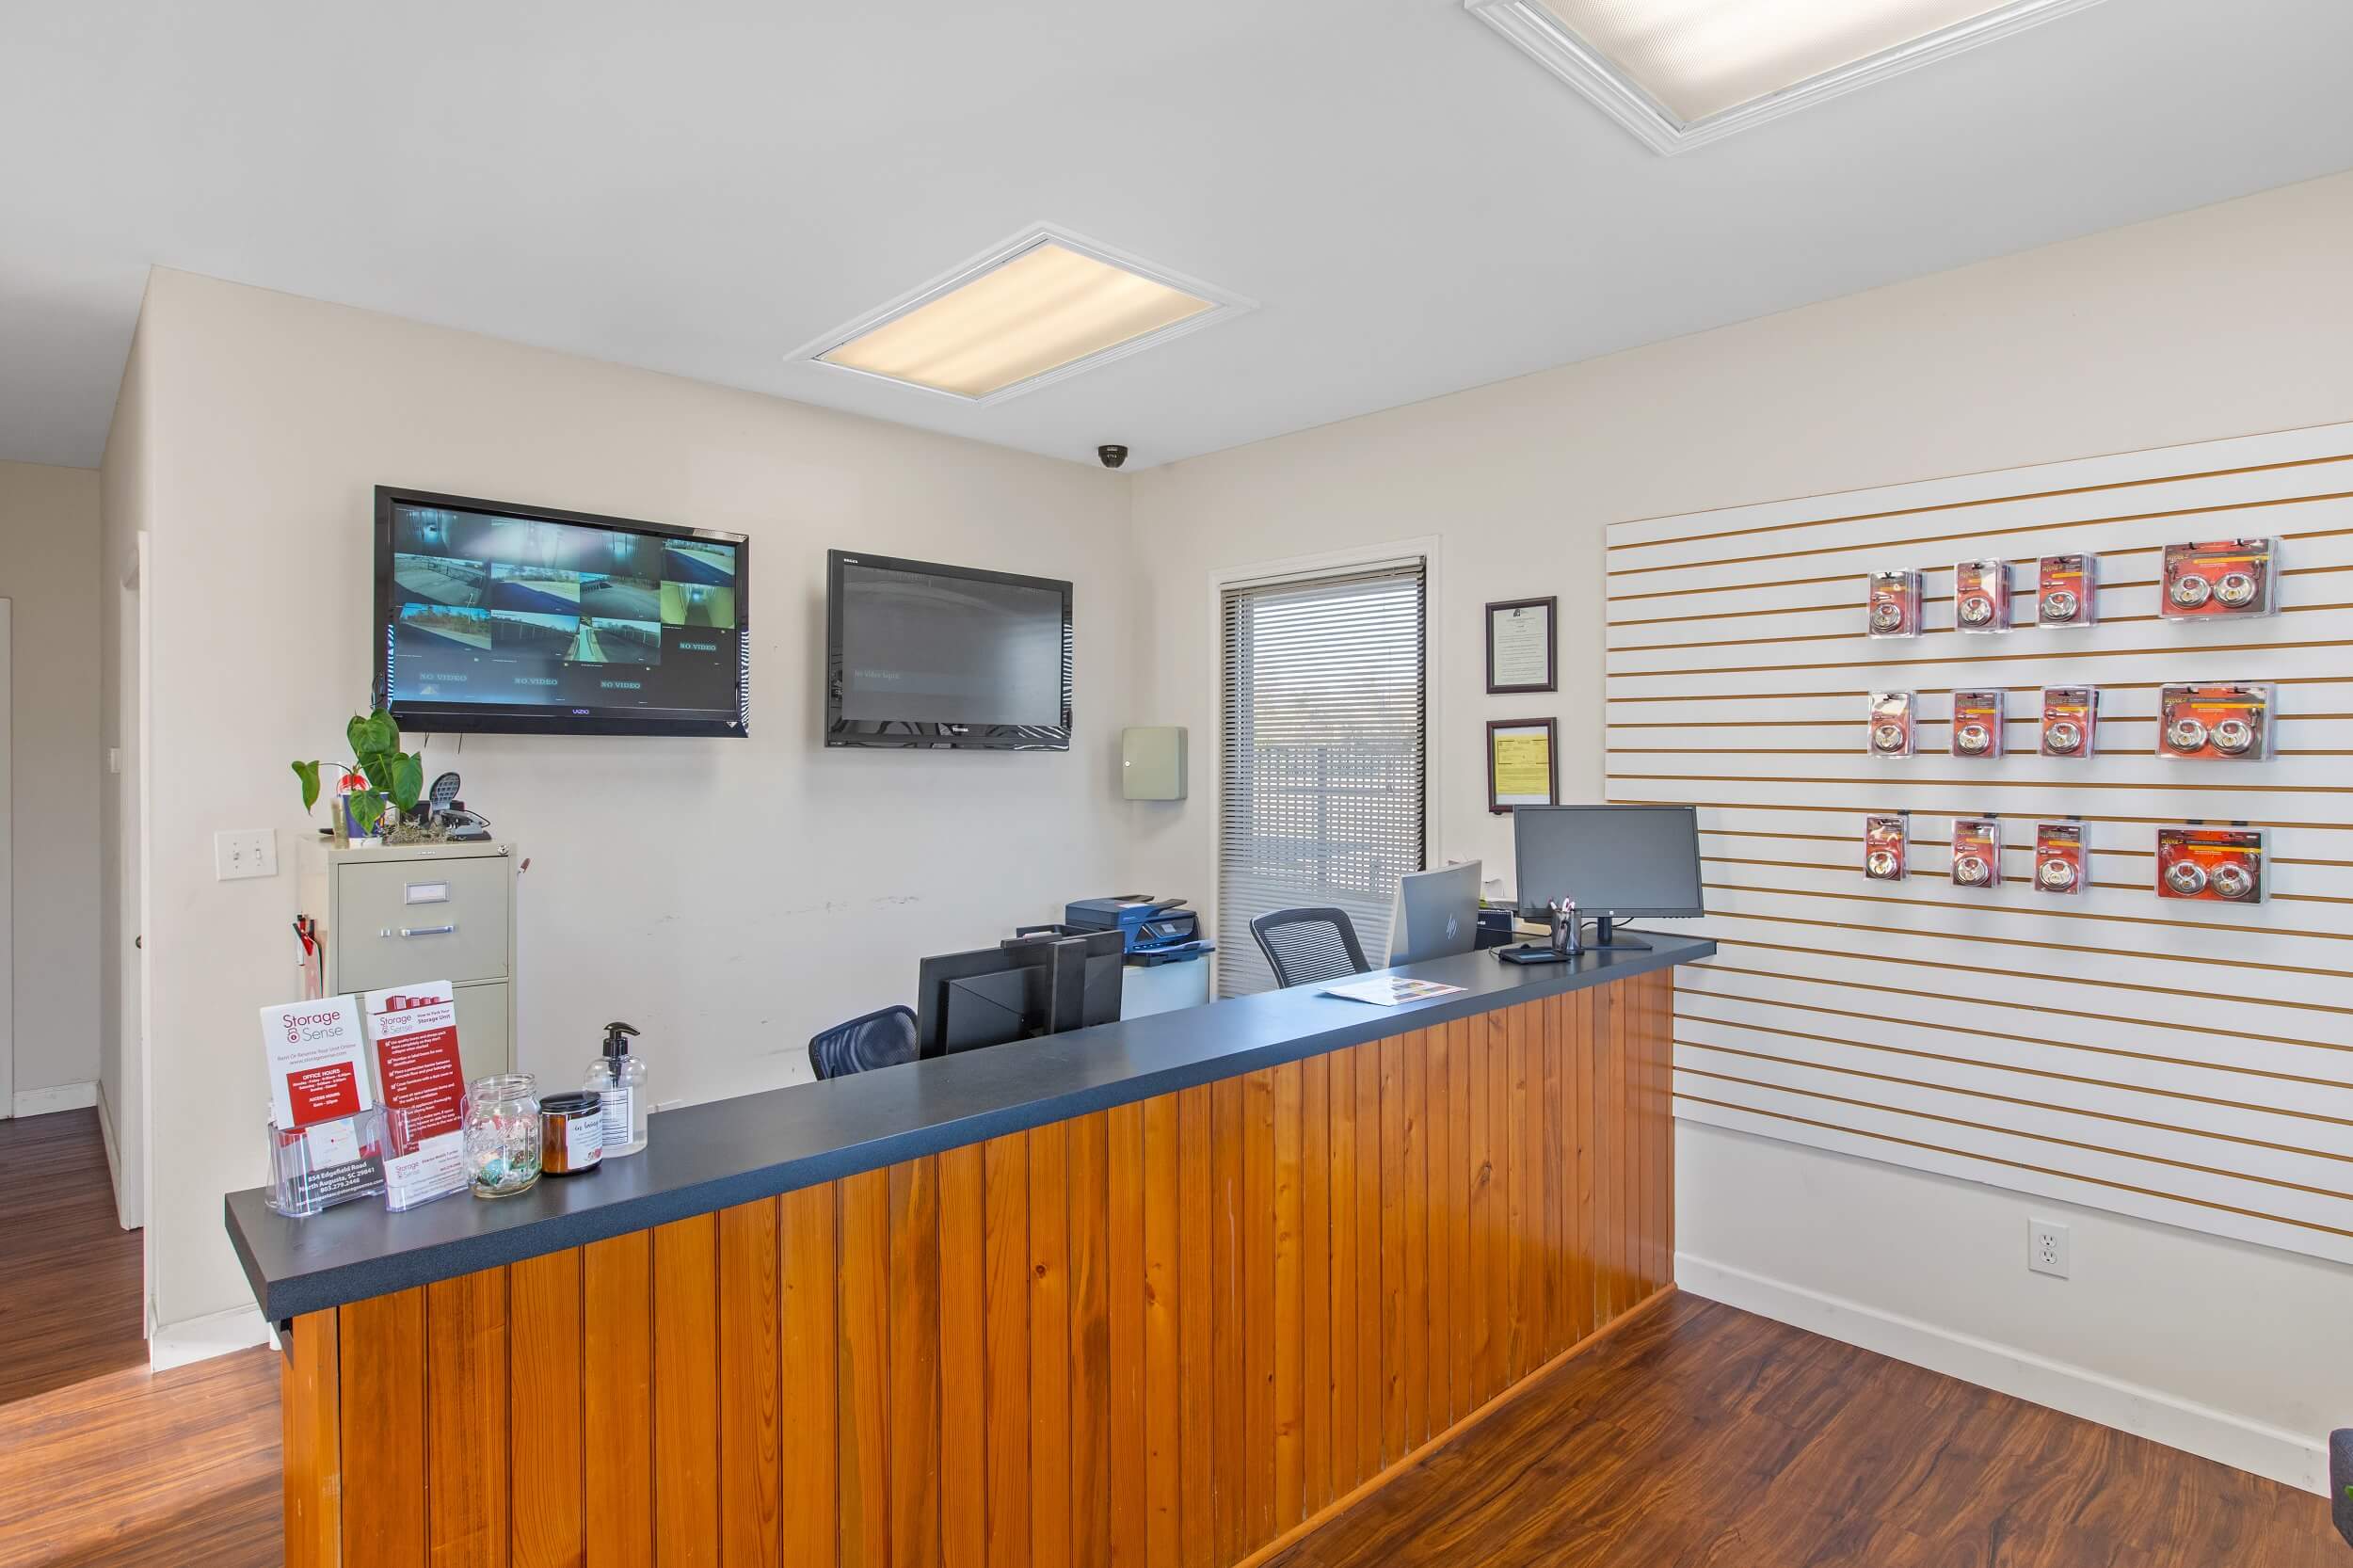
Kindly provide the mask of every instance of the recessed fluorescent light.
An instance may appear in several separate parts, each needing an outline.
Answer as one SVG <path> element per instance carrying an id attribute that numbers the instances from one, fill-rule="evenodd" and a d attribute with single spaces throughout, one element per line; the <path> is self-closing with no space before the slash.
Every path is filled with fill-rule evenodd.
<path id="1" fill-rule="evenodd" d="M 1048 225 L 1038 225 L 912 293 L 798 349 L 792 356 L 981 404 L 1009 397 L 1176 336 L 1249 308 L 1251 303 Z"/>
<path id="2" fill-rule="evenodd" d="M 1660 152 L 1679 151 L 2088 6 L 2093 0 L 1463 0 L 1465 6 Z"/>

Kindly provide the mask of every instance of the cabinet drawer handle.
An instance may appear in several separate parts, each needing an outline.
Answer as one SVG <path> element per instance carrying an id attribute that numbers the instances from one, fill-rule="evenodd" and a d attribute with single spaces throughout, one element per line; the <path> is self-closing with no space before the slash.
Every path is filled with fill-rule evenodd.
<path id="1" fill-rule="evenodd" d="M 455 923 L 425 927 L 400 927 L 397 934 L 403 938 L 455 934 L 456 927 Z"/>

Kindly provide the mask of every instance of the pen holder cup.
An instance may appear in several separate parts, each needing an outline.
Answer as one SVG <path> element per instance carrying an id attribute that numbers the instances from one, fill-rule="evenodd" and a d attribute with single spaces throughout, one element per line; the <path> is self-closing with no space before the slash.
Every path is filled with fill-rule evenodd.
<path id="1" fill-rule="evenodd" d="M 304 1128 L 281 1129 L 272 1121 L 266 1129 L 271 1171 L 264 1190 L 266 1206 L 275 1213 L 295 1218 L 309 1217 L 339 1204 L 361 1198 L 381 1196 L 386 1191 L 384 1160 L 386 1132 L 383 1110 L 376 1108 Z"/>

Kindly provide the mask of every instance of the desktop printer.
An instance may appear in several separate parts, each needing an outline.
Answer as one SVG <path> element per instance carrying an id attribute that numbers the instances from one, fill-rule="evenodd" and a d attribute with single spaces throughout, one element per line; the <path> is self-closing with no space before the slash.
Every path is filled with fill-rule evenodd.
<path id="1" fill-rule="evenodd" d="M 1146 894 L 1129 894 L 1071 902 L 1066 905 L 1064 927 L 1072 934 L 1116 930 L 1122 935 L 1125 952 L 1130 962 L 1149 966 L 1194 958 L 1212 951 L 1214 944 L 1201 936 L 1198 916 L 1180 899 L 1158 899 Z"/>

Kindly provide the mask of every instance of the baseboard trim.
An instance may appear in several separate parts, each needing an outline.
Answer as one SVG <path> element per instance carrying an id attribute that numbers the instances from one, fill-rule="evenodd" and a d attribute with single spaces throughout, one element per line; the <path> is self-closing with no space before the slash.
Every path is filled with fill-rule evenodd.
<path id="1" fill-rule="evenodd" d="M 2297 1488 L 2328 1495 L 2325 1444 L 2287 1432 L 2046 1357 L 1678 1252 L 1675 1283 L 1684 1291 L 2095 1422 Z"/>
<path id="2" fill-rule="evenodd" d="M 19 1118 L 92 1107 L 96 1104 L 98 1085 L 92 1080 L 15 1092 L 10 1113 Z"/>
<path id="3" fill-rule="evenodd" d="M 257 1307 L 248 1305 L 167 1325 L 151 1325 L 148 1341 L 151 1371 L 160 1372 L 261 1345 L 274 1343 L 277 1336 Z"/>

